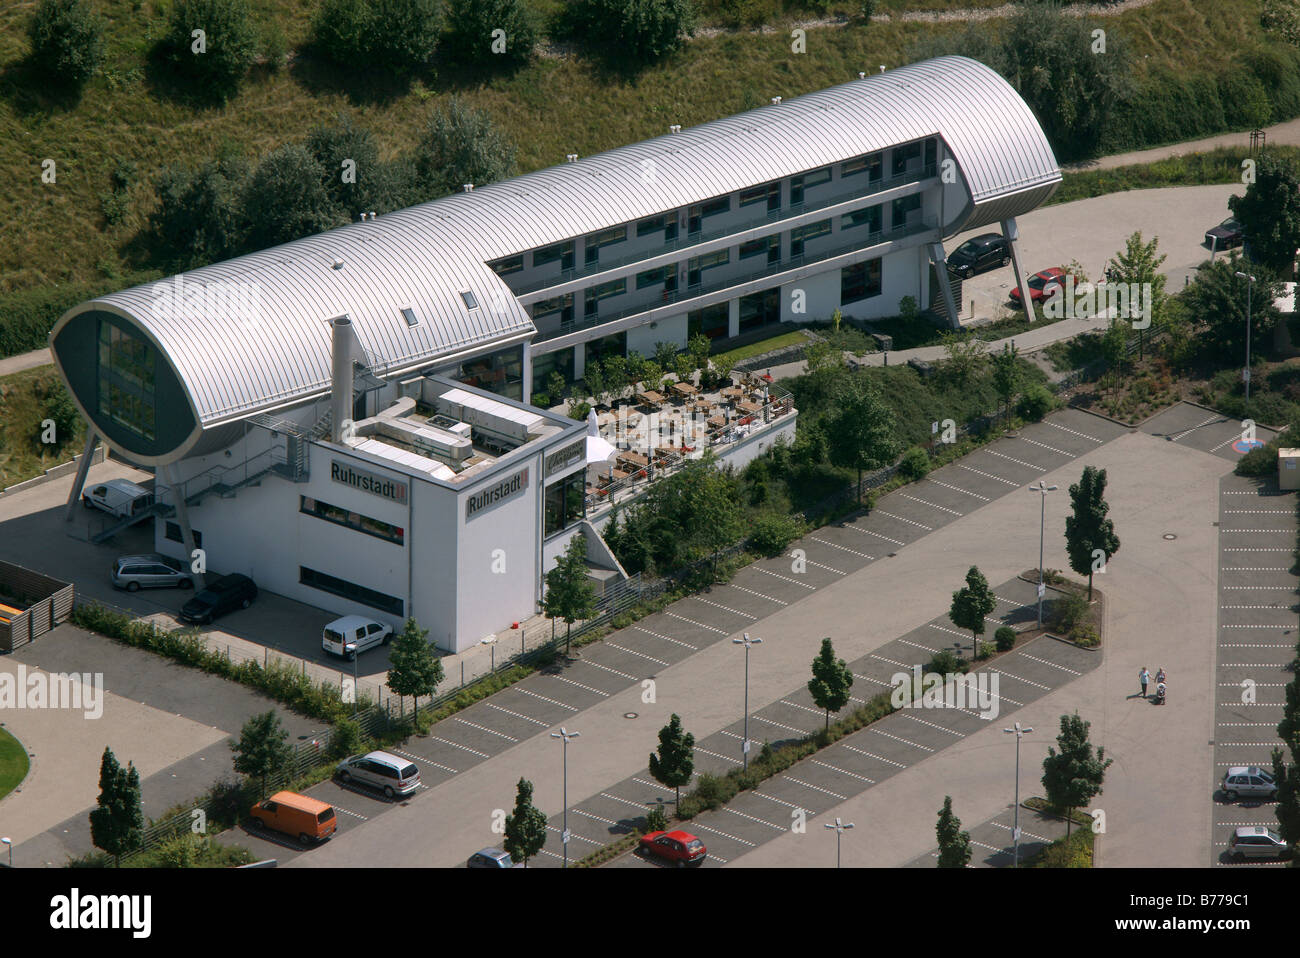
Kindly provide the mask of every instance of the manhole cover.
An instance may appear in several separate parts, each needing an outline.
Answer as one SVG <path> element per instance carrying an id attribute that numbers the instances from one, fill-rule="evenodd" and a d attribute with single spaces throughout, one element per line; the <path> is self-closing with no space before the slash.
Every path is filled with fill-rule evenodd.
<path id="1" fill-rule="evenodd" d="M 1174 534 L 1170 533 L 1165 533 L 1162 537 L 1166 540 L 1174 540 L 1178 537 Z"/>
<path id="2" fill-rule="evenodd" d="M 635 719 L 639 717 L 638 713 L 634 712 L 627 712 L 622 716 L 626 719 Z"/>

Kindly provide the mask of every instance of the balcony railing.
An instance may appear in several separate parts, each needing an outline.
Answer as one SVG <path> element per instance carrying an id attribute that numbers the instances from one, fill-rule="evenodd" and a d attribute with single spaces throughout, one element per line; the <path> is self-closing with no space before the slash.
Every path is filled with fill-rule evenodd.
<path id="1" fill-rule="evenodd" d="M 837 194 L 818 202 L 793 205 L 717 230 L 689 233 L 661 246 L 611 260 L 604 260 L 563 271 L 558 275 L 510 288 L 516 296 L 525 295 L 673 252 L 680 251 L 758 227 L 783 221 L 808 213 L 835 206 L 902 186 L 932 178 L 937 174 L 937 164 L 930 164 L 919 169 L 881 180 L 847 194 Z"/>
<path id="2" fill-rule="evenodd" d="M 701 283 L 667 293 L 661 299 L 590 316 L 577 317 L 561 322 L 560 327 L 549 331 L 539 328 L 536 342 L 542 342 L 659 309 L 753 281 L 873 246 L 930 231 L 936 228 L 924 223 L 916 223 L 887 231 L 875 232 L 846 243 L 814 253 L 788 257 L 759 270 L 737 276 L 731 276 L 709 283 Z"/>

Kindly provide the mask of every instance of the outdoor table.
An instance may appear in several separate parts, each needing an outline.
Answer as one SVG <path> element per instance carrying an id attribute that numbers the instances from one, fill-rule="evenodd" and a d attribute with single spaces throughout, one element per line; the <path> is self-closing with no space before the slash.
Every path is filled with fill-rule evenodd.
<path id="1" fill-rule="evenodd" d="M 743 413 L 752 414 L 760 412 L 762 408 L 761 404 L 751 402 L 741 401 L 736 404 L 736 408 Z"/>
<path id="2" fill-rule="evenodd" d="M 724 416 L 718 415 L 720 416 L 713 416 L 707 420 L 707 425 L 715 429 L 719 429 L 725 427 L 727 422 Z"/>
<path id="3" fill-rule="evenodd" d="M 664 397 L 656 391 L 647 390 L 636 394 L 636 399 L 644 405 L 657 407 L 664 403 Z"/>
<path id="4" fill-rule="evenodd" d="M 647 466 L 649 461 L 648 458 L 638 453 L 629 451 L 618 455 L 618 461 L 625 463 L 630 463 L 638 467 L 643 468 Z"/>
<path id="5" fill-rule="evenodd" d="M 693 411 L 700 413 L 708 413 L 712 408 L 712 403 L 705 401 L 700 401 L 693 404 Z"/>
<path id="6" fill-rule="evenodd" d="M 682 382 L 676 382 L 672 384 L 672 389 L 683 397 L 689 397 L 693 395 L 697 392 L 696 388 L 691 384 Z"/>

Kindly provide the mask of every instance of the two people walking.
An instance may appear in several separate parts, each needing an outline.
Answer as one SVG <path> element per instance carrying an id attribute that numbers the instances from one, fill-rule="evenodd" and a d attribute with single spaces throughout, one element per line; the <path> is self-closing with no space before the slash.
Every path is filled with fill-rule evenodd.
<path id="1" fill-rule="evenodd" d="M 1141 694 L 1144 699 L 1148 697 L 1148 687 L 1150 680 L 1150 673 L 1145 666 L 1139 671 L 1139 680 L 1141 688 Z M 1159 692 L 1165 684 L 1166 678 L 1166 674 L 1161 667 L 1156 674 L 1157 691 Z"/>

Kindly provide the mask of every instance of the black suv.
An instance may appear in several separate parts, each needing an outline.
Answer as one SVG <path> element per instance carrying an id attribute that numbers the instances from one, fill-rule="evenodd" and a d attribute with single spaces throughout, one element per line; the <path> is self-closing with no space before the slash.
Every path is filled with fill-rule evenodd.
<path id="1" fill-rule="evenodd" d="M 185 622 L 195 624 L 207 624 L 224 614 L 237 608 L 248 608 L 257 596 L 258 589 L 250 577 L 240 574 L 230 574 L 218 579 L 199 592 L 182 607 L 178 618 Z"/>
<path id="2" fill-rule="evenodd" d="M 986 233 L 978 236 L 964 242 L 947 257 L 947 264 L 949 271 L 960 278 L 964 279 L 1009 263 L 1011 258 L 1009 245 L 1005 237 L 996 233 Z"/>

